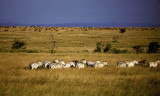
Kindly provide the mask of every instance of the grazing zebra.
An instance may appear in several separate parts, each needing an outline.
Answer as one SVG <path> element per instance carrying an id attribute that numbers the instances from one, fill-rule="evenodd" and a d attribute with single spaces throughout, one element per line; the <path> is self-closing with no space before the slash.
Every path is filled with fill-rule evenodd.
<path id="1" fill-rule="evenodd" d="M 108 66 L 108 64 L 105 60 L 103 63 L 104 66 Z"/>
<path id="2" fill-rule="evenodd" d="M 73 62 L 69 62 L 67 63 L 62 67 L 65 68 L 75 67 L 75 63 Z"/>
<path id="3" fill-rule="evenodd" d="M 160 60 L 156 60 L 155 62 L 150 62 L 148 63 L 149 67 L 157 67 L 160 62 Z"/>
<path id="4" fill-rule="evenodd" d="M 60 60 L 59 63 L 60 65 L 65 66 L 65 62 L 62 60 Z"/>
<path id="5" fill-rule="evenodd" d="M 79 62 L 81 63 L 77 63 L 77 67 L 80 69 L 85 67 L 85 64 L 88 62 L 84 59 L 83 59 Z"/>
<path id="6" fill-rule="evenodd" d="M 126 61 L 126 67 L 134 67 L 135 64 L 138 65 L 138 61 L 136 60 L 130 62 Z"/>
<path id="7" fill-rule="evenodd" d="M 94 62 L 91 61 L 87 61 L 86 65 L 88 66 L 86 67 L 94 67 Z"/>
<path id="8" fill-rule="evenodd" d="M 75 63 L 73 62 L 69 62 L 69 63 L 71 66 L 72 67 L 76 67 Z"/>
<path id="9" fill-rule="evenodd" d="M 84 59 L 83 59 L 79 62 L 85 64 L 88 62 Z"/>
<path id="10" fill-rule="evenodd" d="M 53 60 L 53 63 L 59 63 L 59 60 L 57 58 Z"/>
<path id="11" fill-rule="evenodd" d="M 56 64 L 54 63 L 49 63 L 48 68 L 50 68 L 54 66 Z"/>
<path id="12" fill-rule="evenodd" d="M 71 66 L 71 64 L 70 63 L 66 63 L 64 67 L 62 68 L 70 68 Z"/>
<path id="13" fill-rule="evenodd" d="M 103 68 L 104 66 L 108 66 L 107 62 L 105 61 L 102 63 L 99 62 L 95 63 L 95 68 Z"/>
<path id="14" fill-rule="evenodd" d="M 54 69 L 58 69 L 63 68 L 63 65 L 54 63 L 50 63 L 49 68 Z"/>
<path id="15" fill-rule="evenodd" d="M 31 70 L 36 69 L 42 65 L 41 61 L 39 61 L 36 63 L 31 62 L 29 65 L 29 66 Z"/>
<path id="16" fill-rule="evenodd" d="M 136 60 L 132 61 L 134 64 L 138 65 L 138 61 Z"/>
<path id="17" fill-rule="evenodd" d="M 85 67 L 84 63 L 77 63 L 77 68 L 80 69 Z"/>
<path id="18" fill-rule="evenodd" d="M 100 60 L 98 60 L 94 63 L 96 64 L 100 64 L 101 63 Z"/>
<path id="19" fill-rule="evenodd" d="M 126 64 L 127 60 L 124 64 L 124 62 L 118 62 L 117 65 L 119 67 L 126 67 Z"/>
<path id="20" fill-rule="evenodd" d="M 77 67 L 78 61 L 77 60 L 73 60 L 73 61 L 75 65 L 75 67 Z"/>
<path id="21" fill-rule="evenodd" d="M 46 68 L 48 67 L 49 69 L 49 64 L 52 62 L 46 61 L 43 62 L 43 67 Z"/>
<path id="22" fill-rule="evenodd" d="M 96 63 L 94 67 L 97 68 L 102 68 L 104 65 L 101 63 Z"/>

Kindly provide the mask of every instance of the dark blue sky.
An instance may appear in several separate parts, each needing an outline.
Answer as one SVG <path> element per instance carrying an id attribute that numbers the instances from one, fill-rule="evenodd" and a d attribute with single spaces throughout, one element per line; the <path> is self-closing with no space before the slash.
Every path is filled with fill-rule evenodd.
<path id="1" fill-rule="evenodd" d="M 160 0 L 0 0 L 0 23 L 9 22 L 27 24 L 54 24 L 75 23 L 111 23 L 109 22 L 116 23 L 137 23 L 156 24 L 160 24 Z"/>

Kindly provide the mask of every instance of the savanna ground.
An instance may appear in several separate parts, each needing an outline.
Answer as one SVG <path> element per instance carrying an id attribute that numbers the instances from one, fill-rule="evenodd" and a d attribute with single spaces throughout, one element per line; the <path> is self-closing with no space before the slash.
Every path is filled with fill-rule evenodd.
<path id="1" fill-rule="evenodd" d="M 145 50 L 147 50 L 147 47 L 150 42 L 158 42 L 160 45 L 160 28 L 127 28 L 125 33 L 119 33 L 119 28 L 68 28 L 34 27 L 0 27 L 0 95 L 5 96 L 68 96 L 72 95 L 79 96 L 102 96 L 106 95 L 121 96 L 160 96 L 160 65 L 156 68 L 150 68 L 142 66 L 137 66 L 133 68 L 118 68 L 115 64 L 119 61 L 130 61 L 135 59 L 139 61 L 143 60 L 152 61 L 160 58 L 160 53 L 152 54 L 143 53 L 139 54 L 136 54 L 132 47 L 138 45 L 143 45 Z M 83 59 L 95 61 L 96 60 L 107 61 L 109 65 L 108 67 L 96 69 L 94 68 L 90 68 L 78 69 L 74 68 L 66 69 L 58 69 L 54 70 L 50 69 L 45 69 L 41 68 L 37 70 L 29 70 L 28 66 L 30 62 L 36 62 L 37 60 L 46 61 L 44 60 L 51 61 L 56 58 L 61 59 L 67 62 L 74 60 L 79 60 Z M 96 53 L 92 51 L 96 48 L 96 42 L 109 43 L 111 44 L 113 48 L 126 49 L 130 52 L 124 54 L 102 53 Z M 13 43 L 16 38 L 27 43 L 25 47 L 21 49 L 11 49 Z M 55 52 L 51 55 L 50 51 L 52 48 L 52 41 L 56 42 Z M 113 42 L 113 37 L 118 35 L 118 42 Z"/>

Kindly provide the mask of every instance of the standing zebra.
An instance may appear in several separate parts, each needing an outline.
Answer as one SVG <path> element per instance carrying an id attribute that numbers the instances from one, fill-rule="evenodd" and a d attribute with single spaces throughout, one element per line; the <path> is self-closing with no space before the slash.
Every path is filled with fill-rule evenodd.
<path id="1" fill-rule="evenodd" d="M 148 63 L 149 67 L 157 67 L 160 62 L 160 60 L 156 60 L 155 62 L 150 62 Z"/>
<path id="2" fill-rule="evenodd" d="M 126 61 L 126 67 L 134 67 L 135 64 L 138 65 L 138 61 L 136 60 L 130 62 Z"/>
<path id="3" fill-rule="evenodd" d="M 31 62 L 29 65 L 29 66 L 31 70 L 36 69 L 37 69 L 42 65 L 41 61 L 36 62 L 38 63 Z"/>
<path id="4" fill-rule="evenodd" d="M 78 62 L 76 67 L 80 68 L 78 69 L 84 68 L 86 63 L 87 63 L 85 59 L 82 59 L 79 64 Z"/>
<path id="5" fill-rule="evenodd" d="M 118 62 L 117 65 L 119 67 L 126 67 L 126 65 L 127 61 L 125 62 Z"/>
<path id="6" fill-rule="evenodd" d="M 52 62 L 46 61 L 43 62 L 43 67 L 46 68 L 48 67 L 49 69 L 49 64 Z"/>

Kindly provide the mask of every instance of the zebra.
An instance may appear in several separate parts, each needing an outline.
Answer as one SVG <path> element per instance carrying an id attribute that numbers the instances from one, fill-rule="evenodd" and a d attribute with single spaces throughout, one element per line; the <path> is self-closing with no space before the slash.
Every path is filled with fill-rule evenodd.
<path id="1" fill-rule="evenodd" d="M 105 61 L 102 63 L 100 63 L 99 60 L 96 64 L 95 62 L 95 68 L 103 68 L 104 66 L 108 66 L 107 62 Z"/>
<path id="2" fill-rule="evenodd" d="M 160 62 L 160 60 L 156 60 L 155 62 L 150 62 L 148 63 L 149 67 L 157 67 Z"/>
<path id="3" fill-rule="evenodd" d="M 86 67 L 94 67 L 94 65 L 95 67 L 94 62 L 91 61 L 87 61 L 86 65 L 88 66 Z"/>
<path id="4" fill-rule="evenodd" d="M 48 67 L 49 69 L 49 64 L 52 62 L 46 61 L 43 62 L 43 67 L 46 68 Z"/>
<path id="5" fill-rule="evenodd" d="M 135 64 L 138 65 L 138 61 L 136 60 L 130 62 L 126 61 L 126 67 L 134 67 Z"/>
<path id="6" fill-rule="evenodd" d="M 53 63 L 59 63 L 61 61 L 57 59 L 57 58 L 53 60 Z"/>
<path id="7" fill-rule="evenodd" d="M 76 66 L 74 62 L 69 62 L 65 63 L 66 64 L 62 67 L 64 68 L 76 67 L 74 66 Z"/>
<path id="8" fill-rule="evenodd" d="M 84 68 L 86 63 L 87 63 L 85 59 L 82 59 L 79 64 L 78 62 L 76 67 L 80 68 L 78 69 Z"/>
<path id="9" fill-rule="evenodd" d="M 37 69 L 42 65 L 41 61 L 36 62 L 38 63 L 31 62 L 29 65 L 29 66 L 31 70 L 36 69 Z"/>
<path id="10" fill-rule="evenodd" d="M 118 62 L 117 65 L 119 67 L 126 67 L 126 62 L 129 62 L 127 61 L 125 62 Z"/>

